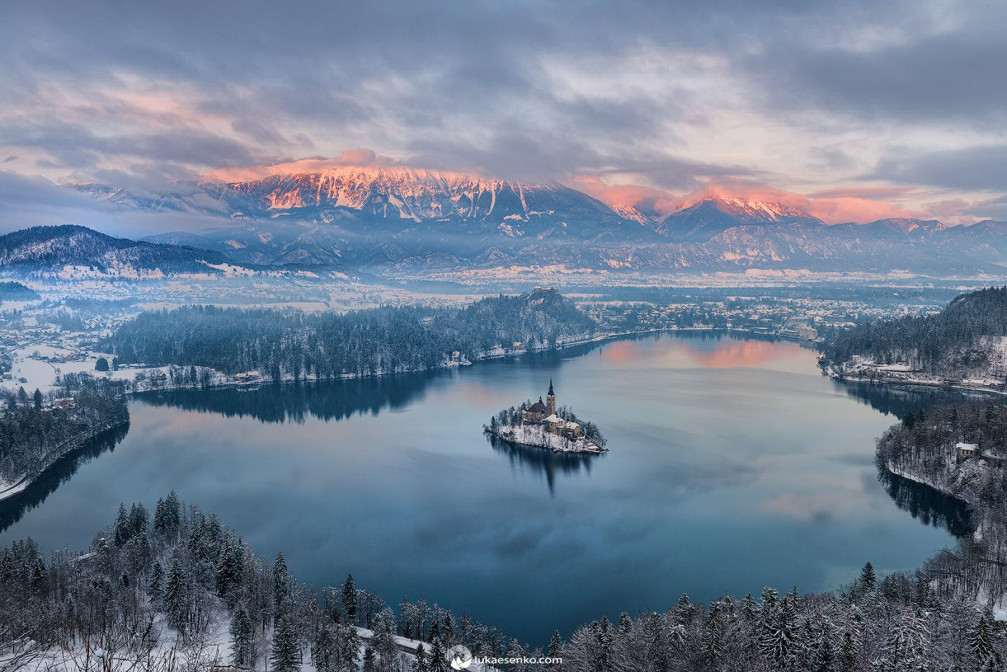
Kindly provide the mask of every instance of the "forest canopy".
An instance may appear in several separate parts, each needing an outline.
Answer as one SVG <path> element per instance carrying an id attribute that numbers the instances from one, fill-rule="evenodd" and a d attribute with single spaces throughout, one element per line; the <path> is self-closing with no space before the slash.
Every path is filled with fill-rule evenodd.
<path id="1" fill-rule="evenodd" d="M 529 349 L 555 346 L 560 339 L 585 336 L 594 332 L 596 323 L 555 290 L 536 290 L 527 295 L 490 297 L 461 308 L 396 307 L 353 311 L 346 313 L 307 313 L 291 310 L 240 309 L 199 306 L 143 313 L 116 331 L 109 343 L 121 362 L 163 365 L 206 366 L 229 374 L 257 370 L 277 380 L 289 375 L 296 379 L 312 375 L 320 379 L 427 370 L 444 365 L 455 353 L 471 361 L 492 353 L 496 348 L 512 349 L 516 342 Z"/>

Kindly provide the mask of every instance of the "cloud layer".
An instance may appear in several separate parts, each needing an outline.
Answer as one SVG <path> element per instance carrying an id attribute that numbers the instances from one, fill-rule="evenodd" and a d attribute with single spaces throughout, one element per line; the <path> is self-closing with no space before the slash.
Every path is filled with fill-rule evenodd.
<path id="1" fill-rule="evenodd" d="M 141 3 L 112 0 L 96 3 L 44 1 L 7 6 L 0 33 L 0 171 L 61 181 L 99 181 L 155 191 L 176 180 L 226 168 L 268 165 L 317 155 L 345 162 L 395 161 L 421 167 L 474 171 L 510 178 L 559 180 L 661 213 L 677 199 L 713 184 L 756 183 L 803 195 L 829 221 L 899 213 L 940 213 L 943 218 L 967 220 L 1002 214 L 1006 188 L 997 172 L 1007 154 L 1007 88 L 1002 86 L 1007 58 L 1007 6 L 959 1 L 809 2 L 718 0 L 707 3 L 653 1 L 570 3 L 549 0 L 337 3 L 249 1 Z M 343 155 L 347 147 L 372 147 L 374 155 Z"/>

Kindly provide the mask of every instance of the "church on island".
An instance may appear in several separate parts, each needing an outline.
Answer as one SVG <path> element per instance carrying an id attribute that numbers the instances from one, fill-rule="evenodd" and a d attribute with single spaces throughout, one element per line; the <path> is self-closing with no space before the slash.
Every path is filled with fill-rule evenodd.
<path id="1" fill-rule="evenodd" d="M 605 440 L 596 426 L 589 422 L 580 421 L 567 407 L 557 411 L 557 400 L 551 379 L 545 401 L 540 397 L 537 402 L 525 402 L 519 406 L 503 410 L 492 418 L 485 431 L 495 437 L 511 444 L 543 448 L 557 452 L 582 453 L 605 453 Z"/>
<path id="2" fill-rule="evenodd" d="M 557 415 L 556 398 L 551 380 L 544 404 L 541 397 L 525 411 L 523 419 L 524 423 L 541 425 L 548 431 L 554 434 L 576 439 L 583 436 L 583 431 L 579 423 L 572 421 L 565 420 Z"/>

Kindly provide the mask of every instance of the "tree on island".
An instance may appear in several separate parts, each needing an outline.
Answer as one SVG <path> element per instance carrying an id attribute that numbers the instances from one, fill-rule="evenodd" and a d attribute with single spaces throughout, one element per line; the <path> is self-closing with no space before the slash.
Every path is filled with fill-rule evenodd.
<path id="1" fill-rule="evenodd" d="M 99 372 L 108 372 L 110 368 L 109 364 L 107 359 L 103 357 L 99 357 L 96 362 L 95 366 L 95 370 Z"/>

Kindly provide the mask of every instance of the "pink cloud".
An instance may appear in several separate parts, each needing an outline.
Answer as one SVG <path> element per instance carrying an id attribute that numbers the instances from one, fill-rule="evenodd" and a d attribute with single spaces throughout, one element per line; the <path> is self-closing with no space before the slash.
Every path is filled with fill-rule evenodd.
<path id="1" fill-rule="evenodd" d="M 912 189 L 900 187 L 841 187 L 804 195 L 751 182 L 733 181 L 708 184 L 682 197 L 656 188 L 629 184 L 609 185 L 593 175 L 574 178 L 572 185 L 623 213 L 634 209 L 661 219 L 676 210 L 710 198 L 727 199 L 739 199 L 747 201 L 775 203 L 804 211 L 828 224 L 852 222 L 863 223 L 888 218 L 929 218 L 933 214 L 920 210 L 909 209 L 886 199 L 905 198 Z"/>
<path id="2" fill-rule="evenodd" d="M 357 148 L 344 151 L 336 158 L 312 157 L 276 164 L 223 168 L 211 171 L 203 175 L 203 179 L 210 181 L 231 182 L 253 181 L 276 175 L 288 175 L 321 172 L 329 168 L 348 166 L 362 166 L 389 165 L 395 162 L 391 158 L 379 155 L 374 150 L 367 148 Z"/>
<path id="3" fill-rule="evenodd" d="M 571 186 L 599 200 L 619 212 L 636 210 L 646 215 L 663 218 L 680 208 L 682 199 L 668 192 L 647 186 L 627 184 L 609 185 L 596 176 L 580 176 L 573 179 Z"/>

